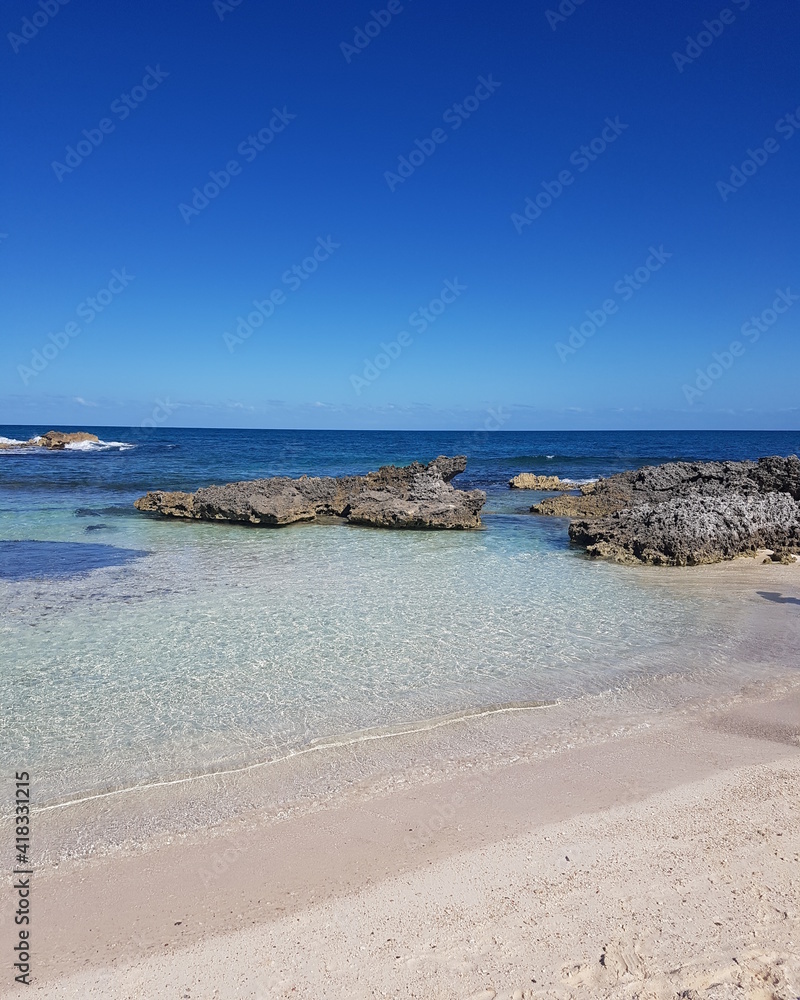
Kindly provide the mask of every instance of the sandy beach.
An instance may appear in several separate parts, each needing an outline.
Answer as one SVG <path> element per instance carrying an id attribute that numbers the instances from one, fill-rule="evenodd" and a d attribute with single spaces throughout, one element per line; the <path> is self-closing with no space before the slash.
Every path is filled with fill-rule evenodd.
<path id="1" fill-rule="evenodd" d="M 0 825 L 6 884 L 0 904 L 1 1000 L 800 1000 L 800 447 L 798 227 L 800 0 L 740 0 L 700 9 L 686 3 L 345 1 L 341 3 L 6 1 L 7 207 L 0 215 L 4 291 L 0 377 Z"/>
<path id="2" fill-rule="evenodd" d="M 718 710 L 679 711 L 609 734 L 600 746 L 566 747 L 546 757 L 441 774 L 433 781 L 377 789 L 355 788 L 315 812 L 260 826 L 231 825 L 214 836 L 187 836 L 146 851 L 62 865 L 36 878 L 36 983 L 19 994 L 49 997 L 167 998 L 462 998 L 466 1000 L 603 997 L 793 1000 L 800 995 L 800 692 L 790 686 L 778 691 L 745 694 Z M 507 717 L 496 724 L 525 728 Z"/>

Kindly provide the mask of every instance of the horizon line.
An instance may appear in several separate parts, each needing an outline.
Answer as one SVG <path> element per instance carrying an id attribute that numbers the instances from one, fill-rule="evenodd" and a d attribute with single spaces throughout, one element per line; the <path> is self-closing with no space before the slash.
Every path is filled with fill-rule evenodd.
<path id="1" fill-rule="evenodd" d="M 675 428 L 530 428 L 526 429 L 446 428 L 362 428 L 334 427 L 330 428 L 310 427 L 247 427 L 180 425 L 153 427 L 125 424 L 63 424 L 59 427 L 74 428 L 80 431 L 86 428 L 138 430 L 148 434 L 184 430 L 206 430 L 264 432 L 366 433 L 407 433 L 492 435 L 542 433 L 586 434 L 609 433 L 623 434 L 650 433 L 722 433 L 729 434 L 800 433 L 798 429 L 773 427 L 769 428 L 715 428 L 711 427 Z M 22 423 L 0 423 L 0 427 L 40 428 L 45 426 L 49 430 L 59 430 L 54 424 Z"/>

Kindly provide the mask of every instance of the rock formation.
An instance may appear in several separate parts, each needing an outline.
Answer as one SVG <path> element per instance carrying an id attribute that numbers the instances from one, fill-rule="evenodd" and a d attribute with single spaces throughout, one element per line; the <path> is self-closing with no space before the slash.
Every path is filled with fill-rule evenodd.
<path id="1" fill-rule="evenodd" d="M 706 496 L 697 495 L 674 498 L 656 505 L 646 503 L 616 513 L 608 517 L 576 521 L 570 525 L 569 534 L 572 541 L 584 546 L 590 556 L 610 558 L 620 562 L 675 566 L 697 565 L 731 559 L 739 555 L 752 554 L 759 549 L 769 549 L 779 554 L 777 562 L 790 552 L 800 550 L 800 505 L 784 492 L 752 495 Z"/>
<path id="2" fill-rule="evenodd" d="M 800 500 L 800 461 L 795 455 L 788 458 L 774 457 L 763 458 L 756 462 L 674 462 L 613 475 L 581 489 L 581 494 L 548 498 L 530 508 L 532 513 L 568 517 L 593 517 L 610 515 L 618 511 L 643 504 L 656 504 L 679 496 L 723 496 L 735 493 L 747 496 L 759 493 L 785 492 Z"/>
<path id="3" fill-rule="evenodd" d="M 577 484 L 568 480 L 563 480 L 556 476 L 546 476 L 529 473 L 520 473 L 512 478 L 509 482 L 509 487 L 513 489 L 523 489 L 543 491 L 564 492 L 578 488 Z"/>
<path id="4" fill-rule="evenodd" d="M 87 441 L 98 442 L 99 438 L 95 435 L 87 432 L 60 432 L 51 430 L 43 435 L 32 438 L 24 442 L 14 443 L 8 443 L 0 442 L 0 449 L 12 449 L 41 447 L 51 450 L 62 450 L 70 443 Z"/>
<path id="5" fill-rule="evenodd" d="M 570 524 L 569 537 L 577 544 L 585 546 L 588 554 L 626 562 L 642 562 L 661 565 L 690 565 L 720 561 L 763 548 L 774 550 L 779 561 L 800 550 L 800 460 L 795 456 L 763 458 L 756 462 L 669 463 L 600 479 L 589 494 L 549 498 L 531 508 L 534 513 L 583 518 Z"/>
<path id="6" fill-rule="evenodd" d="M 440 456 L 426 466 L 416 462 L 407 467 L 385 466 L 364 476 L 330 477 L 273 478 L 208 487 L 193 493 L 155 491 L 137 500 L 134 505 L 138 510 L 172 517 L 271 526 L 278 526 L 325 517 L 340 517 L 351 523 L 378 527 L 420 529 L 464 529 L 481 527 L 480 512 L 487 498 L 484 491 L 457 491 L 449 481 L 466 468 L 466 457 L 451 458 Z"/>

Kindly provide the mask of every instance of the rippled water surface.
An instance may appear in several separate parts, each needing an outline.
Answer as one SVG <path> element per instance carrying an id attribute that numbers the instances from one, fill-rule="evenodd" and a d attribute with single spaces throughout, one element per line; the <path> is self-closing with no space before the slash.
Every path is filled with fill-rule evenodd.
<path id="1" fill-rule="evenodd" d="M 136 447 L 47 453 L 0 452 L 0 638 L 3 650 L 0 692 L 8 712 L 7 766 L 35 769 L 46 799 L 269 757 L 322 737 L 510 701 L 564 699 L 674 672 L 742 674 L 760 669 L 756 660 L 742 662 L 741 641 L 763 604 L 785 615 L 797 609 L 722 588 L 686 589 L 681 575 L 590 562 L 568 546 L 565 522 L 530 517 L 526 510 L 539 495 L 507 489 L 507 479 L 521 470 L 587 478 L 670 458 L 739 458 L 800 452 L 800 434 L 394 434 L 172 430 L 148 434 L 100 428 L 100 438 Z M 131 501 L 151 488 L 195 489 L 206 484 L 275 474 L 360 474 L 385 462 L 427 461 L 439 454 L 467 453 L 469 468 L 455 483 L 489 492 L 484 532 L 442 533 L 393 532 L 336 525 L 300 525 L 278 530 L 160 521 L 136 513 Z M 47 428 L 0 428 L 5 438 L 24 439 Z"/>

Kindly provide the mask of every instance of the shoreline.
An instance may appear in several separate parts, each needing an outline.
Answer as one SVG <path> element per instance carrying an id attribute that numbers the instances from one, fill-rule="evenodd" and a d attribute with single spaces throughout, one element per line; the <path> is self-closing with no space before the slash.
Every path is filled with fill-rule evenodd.
<path id="1" fill-rule="evenodd" d="M 316 810 L 264 824 L 238 823 L 200 835 L 182 837 L 148 850 L 62 864 L 37 878 L 38 936 L 48 943 L 47 954 L 40 947 L 36 970 L 40 996 L 154 996 L 126 991 L 138 976 L 163 976 L 166 962 L 188 981 L 198 963 L 223 950 L 239 947 L 247 934 L 288 943 L 293 924 L 316 920 L 331 908 L 351 908 L 355 920 L 367 896 L 380 909 L 392 901 L 380 888 L 426 880 L 437 867 L 466 866 L 469 876 L 460 891 L 487 876 L 480 860 L 487 851 L 496 853 L 498 864 L 520 839 L 546 837 L 545 830 L 576 822 L 587 824 L 588 839 L 578 843 L 588 852 L 597 830 L 616 809 L 639 822 L 660 796 L 697 796 L 702 782 L 731 781 L 743 768 L 770 775 L 786 760 L 800 789 L 800 689 L 764 700 L 740 697 L 723 709 L 683 712 L 624 731 L 603 744 L 564 748 L 536 759 L 510 760 L 438 776 L 429 782 L 397 781 L 379 789 L 354 786 Z M 259 992 L 228 992 L 220 969 L 214 983 L 223 996 L 259 997 Z M 752 803 L 740 801 L 740 815 L 756 822 Z M 457 995 L 429 985 L 424 995 L 432 997 Z M 479 984 L 464 984 L 463 996 L 479 995 Z M 251 963 L 249 944 L 241 957 L 245 968 Z M 456 892 L 456 887 L 446 880 L 439 891 Z M 320 965 L 309 983 L 319 988 Z M 360 996 L 358 992 L 330 992 L 325 995 Z M 422 919 L 414 933 L 424 933 L 426 920 Z M 261 996 L 282 996 L 270 987 Z"/>
<path id="2" fill-rule="evenodd" d="M 270 746 L 271 756 L 231 756 L 198 764 L 195 768 L 117 785 L 94 785 L 47 797 L 34 811 L 38 816 L 87 803 L 127 796 L 141 795 L 164 788 L 219 780 L 292 763 L 306 756 L 368 743 L 407 737 L 496 715 L 548 711 L 562 705 L 583 705 L 590 716 L 594 713 L 594 704 L 615 693 L 629 698 L 635 708 L 638 697 L 648 698 L 647 688 L 686 684 L 691 697 L 696 684 L 710 700 L 719 694 L 726 698 L 735 693 L 737 684 L 725 686 L 726 678 L 712 674 L 696 674 L 679 666 L 681 652 L 676 649 L 672 667 L 652 673 L 636 673 L 602 681 L 601 686 L 563 695 L 505 702 L 488 701 L 430 715 L 412 715 L 392 722 L 360 728 L 336 730 L 303 743 Z M 775 638 L 779 627 L 790 627 L 778 605 L 798 600 L 781 596 L 785 587 L 795 590 L 800 586 L 800 561 L 787 565 L 771 563 L 763 549 L 753 556 L 741 556 L 731 561 L 707 566 L 685 567 L 613 566 L 615 574 L 627 577 L 646 590 L 671 592 L 679 600 L 694 594 L 707 599 L 718 586 L 724 586 L 738 600 L 737 641 L 725 650 L 731 664 L 739 665 L 754 662 L 754 652 L 768 652 L 761 664 L 767 663 L 771 675 L 776 665 L 792 661 L 782 655 L 791 642 Z M 678 694 L 665 695 L 667 707 L 675 705 Z M 759 680 L 748 673 L 742 676 L 743 683 Z M 766 589 L 768 585 L 778 587 L 777 593 Z M 625 662 L 621 651 L 618 662 Z M 0 818 L 10 818 L 0 811 Z"/>
<path id="3" fill-rule="evenodd" d="M 648 952 L 665 932 L 651 912 L 646 920 L 604 905 L 632 895 L 626 880 L 634 879 L 644 907 L 653 863 L 674 847 L 671 823 L 680 812 L 686 884 L 709 862 L 708 850 L 698 847 L 692 808 L 706 816 L 703 837 L 721 845 L 713 864 L 740 850 L 759 844 L 765 816 L 800 807 L 800 675 L 794 662 L 798 568 L 745 560 L 691 569 L 619 568 L 649 587 L 705 596 L 724 589 L 731 639 L 718 659 L 698 669 L 691 646 L 676 639 L 666 645 L 675 673 L 633 676 L 605 690 L 544 705 L 499 706 L 323 741 L 281 761 L 270 761 L 80 801 L 34 812 L 36 934 L 35 985 L 37 996 L 223 998 L 409 997 L 520 1000 L 553 998 L 604 997 L 630 996 L 628 976 L 659 977 L 673 987 L 665 957 Z M 763 913 L 753 900 L 732 919 L 727 938 L 712 920 L 703 934 L 719 936 L 721 951 L 739 950 L 743 961 L 791 969 L 791 946 L 769 959 L 769 935 L 753 959 L 736 927 L 762 927 Z M 745 870 L 733 885 L 775 885 L 774 850 L 800 841 L 800 816 L 793 813 L 779 832 L 769 833 L 770 856 L 752 856 L 765 873 L 757 884 Z M 668 925 L 696 931 L 704 905 L 723 910 L 731 901 L 711 891 L 693 904 L 672 900 Z M 678 936 L 680 985 L 705 1000 L 691 963 L 706 941 Z M 573 893 L 570 865 L 601 855 L 590 888 Z M 789 918 L 769 931 L 800 939 L 787 889 L 776 897 Z M 570 860 L 540 884 L 557 840 Z M 662 897 L 677 892 L 666 869 L 660 873 Z M 711 982 L 729 973 L 708 953 Z M 649 854 L 627 832 L 648 829 Z M 676 996 L 660 986 L 640 996 L 660 1000 Z M 554 937 L 529 938 L 552 920 Z M 773 991 L 769 1000 L 794 1000 L 800 995 Z M 373 954 L 375 927 L 389 928 Z M 630 922 L 644 925 L 644 936 L 629 936 Z M 495 954 L 492 939 L 506 935 L 507 946 Z M 4 943 L 14 929 L 8 919 L 0 927 Z M 236 979 L 223 955 L 236 955 Z M 0 996 L 22 994 L 1 984 Z M 765 788 L 784 789 L 765 800 Z"/>

